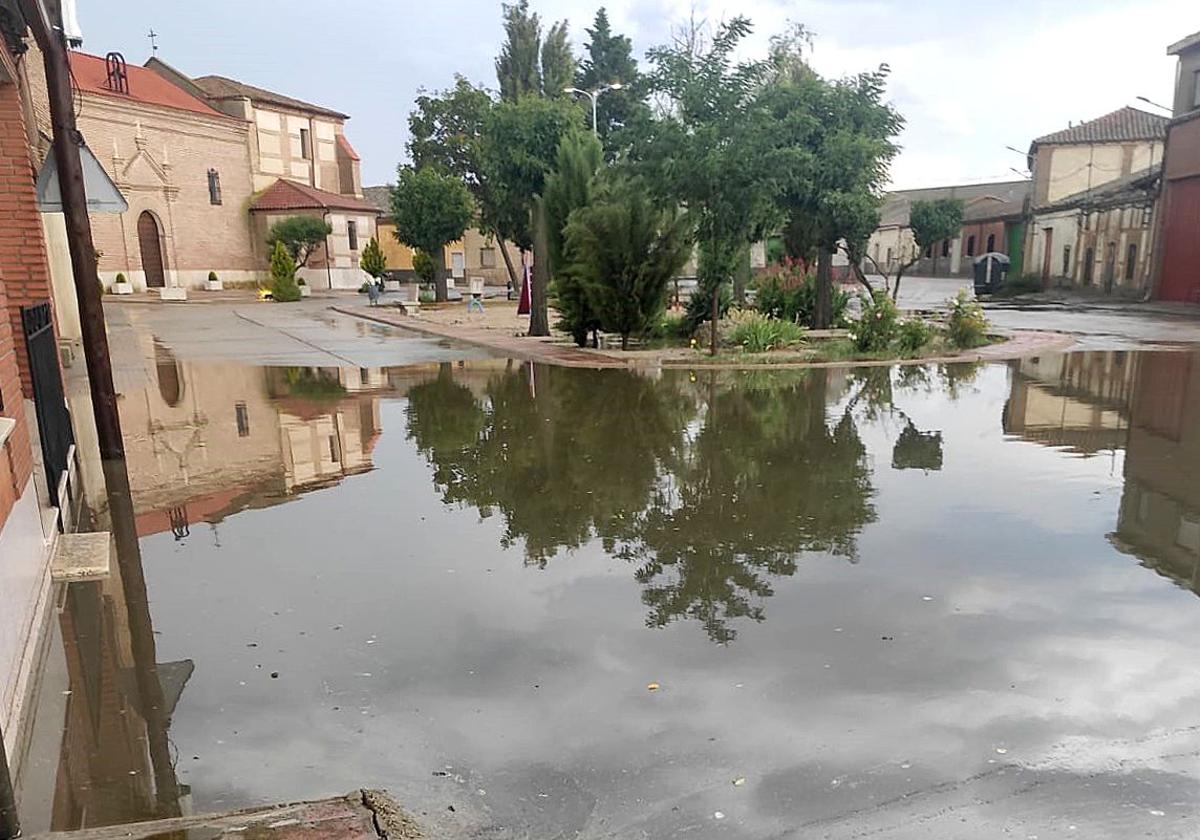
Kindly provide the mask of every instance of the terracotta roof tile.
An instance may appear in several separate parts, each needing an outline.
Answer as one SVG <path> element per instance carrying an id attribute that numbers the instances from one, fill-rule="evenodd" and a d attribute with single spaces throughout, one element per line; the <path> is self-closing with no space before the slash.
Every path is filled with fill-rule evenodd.
<path id="1" fill-rule="evenodd" d="M 251 212 L 265 212 L 309 209 L 358 211 L 376 214 L 380 212 L 374 204 L 352 195 L 345 195 L 326 191 L 280 178 L 253 200 L 250 206 Z"/>
<path id="2" fill-rule="evenodd" d="M 343 119 L 349 119 L 348 115 L 328 108 L 310 103 L 229 78 L 217 75 L 194 77 L 191 81 L 213 99 L 248 98 L 253 102 L 266 104 Z"/>
<path id="3" fill-rule="evenodd" d="M 1075 144 L 1110 143 L 1143 140 L 1164 140 L 1169 118 L 1130 107 L 1125 107 L 1093 120 L 1037 138 L 1030 148 L 1043 144 Z"/>
<path id="4" fill-rule="evenodd" d="M 215 110 L 205 102 L 191 95 L 151 70 L 137 65 L 126 65 L 129 94 L 117 92 L 107 86 L 107 66 L 104 58 L 72 50 L 69 54 L 70 65 L 75 86 L 81 91 L 139 103 L 189 111 L 207 116 L 228 119 L 232 118 Z"/>
<path id="5" fill-rule="evenodd" d="M 359 156 L 345 136 L 340 133 L 336 135 L 336 140 L 338 148 L 350 159 L 356 161 L 360 160 Z"/>

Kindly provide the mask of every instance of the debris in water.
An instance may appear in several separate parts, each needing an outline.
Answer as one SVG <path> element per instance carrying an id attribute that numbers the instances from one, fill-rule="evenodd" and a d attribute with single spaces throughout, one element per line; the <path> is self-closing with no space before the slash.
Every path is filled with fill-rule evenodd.
<path id="1" fill-rule="evenodd" d="M 714 813 L 714 819 L 721 820 L 725 818 L 725 814 L 719 810 Z"/>
<path id="2" fill-rule="evenodd" d="M 732 783 L 735 786 L 740 786 L 745 785 L 746 781 L 745 777 L 739 777 L 734 779 Z"/>
<path id="3" fill-rule="evenodd" d="M 271 679 L 278 679 L 279 677 L 279 672 L 272 672 L 270 675 Z"/>
<path id="4" fill-rule="evenodd" d="M 652 682 L 647 685 L 647 690 L 652 691 L 656 691 L 660 689 L 660 684 L 656 682 Z"/>
<path id="5" fill-rule="evenodd" d="M 1152 815 L 1159 817 L 1165 816 L 1165 812 L 1161 810 L 1153 809 L 1148 812 Z"/>
<path id="6" fill-rule="evenodd" d="M 894 641 L 894 637 L 892 636 L 888 636 L 884 635 L 886 636 L 881 636 L 881 640 L 886 641 Z"/>
<path id="7" fill-rule="evenodd" d="M 924 596 L 923 595 L 922 600 L 928 602 L 933 600 L 934 599 L 930 596 Z"/>
<path id="8" fill-rule="evenodd" d="M 448 777 L 451 775 L 449 772 L 442 770 L 437 770 L 432 772 L 433 777 Z"/>
<path id="9" fill-rule="evenodd" d="M 997 754 L 1001 754 L 1002 755 L 1007 754 L 1008 750 L 1005 748 L 999 747 L 995 750 Z"/>

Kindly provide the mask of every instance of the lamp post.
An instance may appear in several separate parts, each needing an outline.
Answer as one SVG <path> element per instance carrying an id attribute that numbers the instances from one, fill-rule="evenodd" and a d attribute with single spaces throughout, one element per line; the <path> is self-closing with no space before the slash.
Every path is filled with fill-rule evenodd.
<path id="1" fill-rule="evenodd" d="M 621 90 L 624 86 L 622 83 L 616 82 L 604 86 L 591 91 L 584 90 L 579 88 L 569 87 L 564 88 L 564 93 L 588 96 L 591 102 L 592 112 L 592 126 L 594 136 L 598 138 L 598 129 L 597 106 L 599 96 L 606 92 L 616 90 Z"/>
<path id="2" fill-rule="evenodd" d="M 1144 96 L 1139 95 L 1134 98 L 1139 101 L 1143 102 L 1152 106 L 1168 112 L 1169 113 L 1173 112 L 1172 108 L 1160 104 Z"/>

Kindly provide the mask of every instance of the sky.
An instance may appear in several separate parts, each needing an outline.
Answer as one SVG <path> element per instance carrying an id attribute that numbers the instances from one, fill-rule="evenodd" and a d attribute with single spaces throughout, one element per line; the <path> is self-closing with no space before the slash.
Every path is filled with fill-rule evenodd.
<path id="1" fill-rule="evenodd" d="M 567 18 L 576 52 L 581 51 L 597 6 L 604 1 L 615 31 L 631 37 L 639 60 L 647 48 L 664 42 L 689 15 L 714 23 L 738 13 L 749 17 L 756 28 L 742 48 L 745 58 L 764 54 L 768 37 L 797 21 L 816 33 L 811 60 L 818 71 L 833 78 L 888 64 L 891 69 L 890 98 L 907 121 L 891 176 L 892 187 L 903 188 L 1013 179 L 1025 173 L 1025 156 L 1005 148 L 1026 149 L 1033 138 L 1129 105 L 1156 112 L 1137 96 L 1170 105 L 1176 61 L 1165 54 L 1166 46 L 1200 29 L 1200 9 L 1193 0 L 1009 0 L 1005 3 L 971 4 L 949 0 L 739 0 L 530 0 L 544 22 Z M 439 2 L 343 0 L 335 4 L 313 0 L 207 0 L 203 3 L 124 0 L 118 4 L 77 0 L 87 53 L 122 52 L 128 61 L 142 63 L 150 56 L 149 30 L 158 32 L 159 57 L 186 73 L 224 75 L 349 113 L 346 134 L 361 156 L 364 185 L 391 182 L 397 165 L 406 158 L 407 118 L 418 91 L 447 89 L 458 72 L 479 84 L 495 88 L 494 59 L 502 39 L 500 0 L 443 0 Z"/>

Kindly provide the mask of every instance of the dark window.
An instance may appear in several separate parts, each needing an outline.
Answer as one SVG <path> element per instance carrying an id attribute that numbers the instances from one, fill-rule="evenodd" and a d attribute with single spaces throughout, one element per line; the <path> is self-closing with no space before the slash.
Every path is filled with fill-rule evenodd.
<path id="1" fill-rule="evenodd" d="M 114 92 L 126 94 L 130 94 L 126 61 L 119 52 L 109 52 L 105 57 L 106 71 L 105 87 Z"/>
<path id="2" fill-rule="evenodd" d="M 1070 245 L 1066 245 L 1063 249 L 1063 267 L 1062 272 L 1063 276 L 1069 278 L 1072 276 L 1071 265 L 1071 261 L 1072 249 Z"/>
<path id="3" fill-rule="evenodd" d="M 247 405 L 243 402 L 239 402 L 235 404 L 235 413 L 238 437 L 248 437 L 250 434 L 250 428 Z"/>
<path id="4" fill-rule="evenodd" d="M 1194 83 L 1193 98 L 1193 106 L 1200 109 L 1200 70 L 1196 70 L 1194 73 L 1193 85 Z"/>
<path id="5" fill-rule="evenodd" d="M 925 252 L 925 258 L 931 258 L 933 253 L 933 248 L 932 243 L 926 247 Z"/>
<path id="6" fill-rule="evenodd" d="M 1125 281 L 1132 281 L 1135 275 L 1138 252 L 1138 247 L 1136 243 L 1130 243 L 1127 248 L 1126 263 L 1124 273 L 1124 277 Z"/>
<path id="7" fill-rule="evenodd" d="M 941 257 L 948 257 L 950 252 L 950 239 L 943 239 L 941 247 Z"/>
<path id="8" fill-rule="evenodd" d="M 995 234 L 989 234 L 987 241 L 987 252 L 994 252 L 995 248 Z"/>
<path id="9" fill-rule="evenodd" d="M 331 460 L 335 463 L 340 463 L 340 456 L 337 437 L 330 435 L 328 441 Z"/>
<path id="10" fill-rule="evenodd" d="M 299 131 L 300 135 L 301 157 L 307 160 L 312 160 L 312 155 L 310 133 L 308 129 L 301 128 Z"/>
<path id="11" fill-rule="evenodd" d="M 975 242 L 976 240 L 974 234 L 968 237 L 967 243 L 967 247 L 966 252 L 967 256 L 975 256 Z"/>
<path id="12" fill-rule="evenodd" d="M 207 171 L 208 188 L 211 205 L 222 205 L 222 196 L 220 178 L 219 172 L 213 168 Z"/>
<path id="13" fill-rule="evenodd" d="M 349 249 L 352 251 L 357 251 L 358 249 L 357 223 L 352 220 L 347 220 L 347 232 L 349 243 Z"/>
<path id="14" fill-rule="evenodd" d="M 494 268 L 496 264 L 495 255 L 495 249 L 490 247 L 485 247 L 480 249 L 480 266 L 483 268 Z"/>
<path id="15" fill-rule="evenodd" d="M 1084 264 L 1084 272 L 1083 281 L 1085 285 L 1091 285 L 1093 281 L 1094 275 L 1095 251 L 1094 247 L 1090 247 L 1085 251 Z"/>

